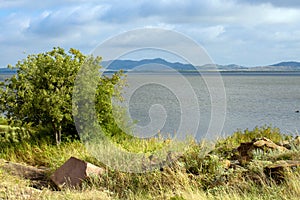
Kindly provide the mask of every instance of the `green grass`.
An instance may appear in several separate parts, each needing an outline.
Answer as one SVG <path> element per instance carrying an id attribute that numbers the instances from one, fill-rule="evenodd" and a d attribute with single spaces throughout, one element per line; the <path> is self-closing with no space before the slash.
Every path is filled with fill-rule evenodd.
<path id="1" fill-rule="evenodd" d="M 44 166 L 54 170 L 60 166 L 68 159 L 72 156 L 85 160 L 91 160 L 91 158 L 87 152 L 83 144 L 78 141 L 71 141 L 62 143 L 60 146 L 54 145 L 50 142 L 46 141 L 40 141 L 42 142 L 29 143 L 27 142 L 17 143 L 10 145 L 1 145 L 3 146 L 0 151 L 0 157 L 7 160 L 14 162 L 23 163 L 34 166 Z"/>
<path id="2" fill-rule="evenodd" d="M 226 169 L 226 163 L 227 155 L 242 142 L 246 142 L 258 137 L 267 137 L 276 142 L 290 140 L 291 136 L 282 134 L 276 129 L 264 126 L 250 131 L 238 131 L 229 137 L 218 140 L 213 151 L 205 156 L 202 152 L 206 152 L 207 144 L 193 141 L 185 141 L 185 145 L 189 147 L 178 160 L 170 166 L 166 166 L 161 170 L 144 173 L 128 173 L 107 169 L 103 176 L 92 178 L 84 183 L 80 189 L 65 189 L 61 191 L 53 191 L 48 188 L 36 191 L 29 187 L 30 181 L 15 177 L 0 168 L 0 179 L 5 181 L 0 182 L 0 198 L 14 199 L 26 196 L 32 199 L 147 199 L 231 199 L 300 199 L 300 169 L 296 168 L 291 171 L 285 172 L 285 181 L 280 184 L 269 178 L 264 172 L 264 166 L 281 159 L 300 160 L 300 148 L 294 147 L 288 152 L 255 152 L 253 160 L 243 167 L 232 168 Z M 104 167 L 101 163 L 92 157 L 80 141 L 65 141 L 60 146 L 54 145 L 46 140 L 27 141 L 10 144 L 0 144 L 0 158 L 33 166 L 44 166 L 49 168 L 49 175 L 69 158 L 73 156 Z M 173 142 L 160 139 L 140 140 L 129 138 L 119 143 L 120 147 L 131 152 L 151 153 Z"/>

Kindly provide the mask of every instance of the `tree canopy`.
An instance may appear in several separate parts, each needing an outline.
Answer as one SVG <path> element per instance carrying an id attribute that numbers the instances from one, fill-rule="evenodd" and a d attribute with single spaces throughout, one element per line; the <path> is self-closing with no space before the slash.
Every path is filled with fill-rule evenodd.
<path id="1" fill-rule="evenodd" d="M 19 124 L 29 123 L 35 126 L 40 126 L 47 127 L 53 134 L 57 143 L 61 142 L 62 134 L 69 135 L 74 135 L 75 129 L 72 111 L 72 95 L 76 76 L 82 65 L 87 59 L 91 62 L 100 70 L 101 57 L 88 57 L 84 55 L 78 50 L 71 48 L 67 53 L 64 49 L 57 47 L 48 52 L 31 55 L 28 55 L 26 59 L 17 62 L 16 66 L 9 66 L 7 67 L 17 69 L 17 73 L 10 78 L 3 82 L 0 91 L 0 108 L 2 113 L 4 113 L 9 121 Z M 96 106 L 100 124 L 111 123 L 112 116 L 111 103 L 111 97 L 116 94 L 120 94 L 115 89 L 117 85 L 121 83 L 122 72 L 116 72 L 112 77 L 99 76 L 96 97 Z"/>

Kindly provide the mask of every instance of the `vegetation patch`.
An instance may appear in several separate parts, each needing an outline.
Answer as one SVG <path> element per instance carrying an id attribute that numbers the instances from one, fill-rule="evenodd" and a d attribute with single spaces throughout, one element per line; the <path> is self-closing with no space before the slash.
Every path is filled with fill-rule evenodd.
<path id="1" fill-rule="evenodd" d="M 226 138 L 216 143 L 216 147 L 207 154 L 203 154 L 204 143 L 198 143 L 191 140 L 189 144 L 190 148 L 170 164 L 156 170 L 140 174 L 135 174 L 111 170 L 95 159 L 87 152 L 83 144 L 79 141 L 74 141 L 64 142 L 59 146 L 43 141 L 36 143 L 21 142 L 14 146 L 8 146 L 2 149 L 0 156 L 8 160 L 34 166 L 45 169 L 43 172 L 48 179 L 50 175 L 68 159 L 73 156 L 92 163 L 105 169 L 106 173 L 99 177 L 93 177 L 85 181 L 80 188 L 66 188 L 58 193 L 65 194 L 73 190 L 77 193 L 79 199 L 84 197 L 84 191 L 101 195 L 105 194 L 106 198 L 121 199 L 198 199 L 227 199 L 231 198 L 240 199 L 249 199 L 253 198 L 264 199 L 284 197 L 293 199 L 300 194 L 299 175 L 300 177 L 299 165 L 300 161 L 298 156 L 283 156 L 283 154 L 299 155 L 299 147 L 294 144 L 292 148 L 285 151 L 260 149 L 253 149 L 252 152 L 253 157 L 245 163 L 240 163 L 239 160 L 231 160 L 230 157 L 221 155 L 228 155 L 228 149 L 225 150 L 227 153 L 221 151 L 218 144 L 226 142 Z M 134 145 L 138 148 L 131 147 L 131 151 L 136 152 L 140 151 L 141 147 L 147 145 L 148 150 L 155 149 L 157 145 L 162 145 L 163 141 L 147 140 L 149 141 L 143 141 L 138 145 Z M 50 184 L 39 188 L 39 194 L 52 195 L 57 194 Z M 29 188 L 34 186 L 34 181 L 23 176 L 14 179 L 24 180 Z M 255 130 L 260 130 L 260 136 L 264 137 L 269 135 L 269 129 L 263 127 Z M 124 148 L 130 144 L 131 140 L 123 141 Z M 8 173 L 8 169 L 2 166 L 1 168 L 3 172 Z M 249 132 L 245 131 L 237 134 L 246 134 Z M 297 139 L 294 138 L 289 141 L 292 143 Z M 10 172 L 10 176 L 17 175 Z M 232 136 L 227 139 L 232 141 Z M 284 135 L 282 139 L 287 139 Z M 273 173 L 269 169 L 274 169 Z"/>

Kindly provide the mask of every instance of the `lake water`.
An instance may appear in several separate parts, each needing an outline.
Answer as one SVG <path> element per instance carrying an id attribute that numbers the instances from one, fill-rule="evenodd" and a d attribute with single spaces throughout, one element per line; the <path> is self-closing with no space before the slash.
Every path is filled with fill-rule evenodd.
<path id="1" fill-rule="evenodd" d="M 296 134 L 300 129 L 300 113 L 296 112 L 300 107 L 300 72 L 283 73 L 259 72 L 231 72 L 233 73 L 226 72 L 221 75 L 224 85 L 226 96 L 225 100 L 226 104 L 225 113 L 218 103 L 222 101 L 222 97 L 218 97 L 211 99 L 209 88 L 220 89 L 220 84 L 214 84 L 217 79 L 215 75 L 206 75 L 205 81 L 200 75 L 194 74 L 186 74 L 182 75 L 176 74 L 128 74 L 129 87 L 126 91 L 129 108 L 129 112 L 132 118 L 138 121 L 139 131 L 150 132 L 150 133 L 144 133 L 140 136 L 148 137 L 151 132 L 159 130 L 163 133 L 168 133 L 172 134 L 178 132 L 179 126 L 183 124 L 183 132 L 195 135 L 198 139 L 204 137 L 229 135 L 238 129 L 252 129 L 257 126 L 269 125 L 280 128 L 282 132 Z M 199 124 L 197 131 L 188 129 L 194 126 L 197 112 L 200 113 Z M 217 133 L 213 132 L 214 127 L 208 132 L 209 126 L 222 126 L 221 130 Z M 195 92 L 199 106 L 195 106 L 195 99 L 188 90 L 192 89 Z M 182 78 L 187 80 L 190 85 L 183 84 L 180 80 Z M 211 122 L 212 112 L 214 113 L 214 123 Z M 225 115 L 225 121 L 223 125 L 222 118 Z M 212 111 L 213 106 L 218 108 Z M 180 110 L 181 105 L 185 111 Z M 210 82 L 209 87 L 205 82 Z"/>

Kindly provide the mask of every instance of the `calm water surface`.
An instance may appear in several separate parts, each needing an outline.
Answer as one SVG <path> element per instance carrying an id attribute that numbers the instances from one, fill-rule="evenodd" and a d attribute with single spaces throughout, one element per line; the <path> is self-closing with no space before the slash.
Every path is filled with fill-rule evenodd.
<path id="1" fill-rule="evenodd" d="M 226 94 L 226 99 L 225 122 L 219 135 L 229 135 L 238 129 L 252 129 L 257 126 L 269 125 L 280 128 L 281 132 L 292 133 L 297 133 L 300 129 L 300 113 L 295 112 L 300 109 L 300 72 L 282 73 L 264 73 L 226 73 L 222 74 L 222 78 Z M 132 118 L 138 120 L 138 125 L 145 126 L 151 122 L 149 115 L 149 110 L 152 105 L 162 105 L 156 109 L 162 109 L 162 116 L 166 113 L 167 117 L 153 116 L 157 118 L 151 121 L 165 121 L 162 127 L 154 127 L 166 133 L 173 133 L 177 131 L 179 126 L 182 121 L 182 115 L 187 115 L 191 120 L 190 124 L 194 123 L 192 115 L 196 108 L 200 113 L 200 120 L 199 127 L 196 134 L 198 138 L 204 137 L 208 129 L 211 117 L 212 101 L 208 88 L 201 76 L 193 74 L 185 74 L 184 77 L 190 83 L 192 88 L 195 92 L 200 107 L 196 107 L 193 103 L 194 99 L 184 93 L 189 89 L 188 86 L 178 84 L 179 75 L 173 74 L 128 74 L 129 86 L 144 82 L 148 84 L 148 87 L 144 86 L 136 89 L 134 95 L 130 96 L 129 110 Z M 179 107 L 184 104 L 187 112 L 182 112 Z M 212 75 L 206 78 L 214 81 L 216 77 Z M 189 133 L 189 124 L 185 124 L 185 130 Z M 169 84 L 159 84 L 162 79 Z M 210 85 L 210 87 L 219 87 L 219 85 Z M 151 81 L 158 84 L 149 84 Z M 218 113 L 221 117 L 224 113 Z M 174 91 L 174 87 L 179 89 Z M 217 133 L 207 133 L 211 135 Z M 218 102 L 218 99 L 213 100 Z"/>

